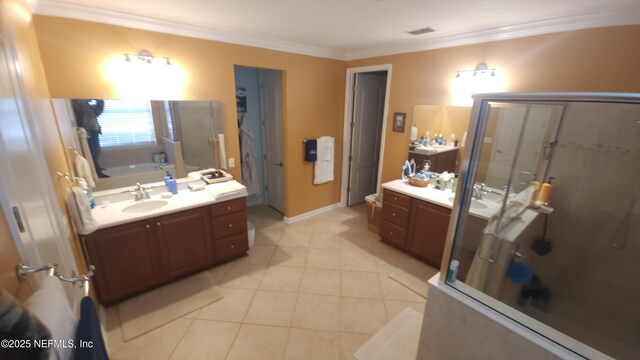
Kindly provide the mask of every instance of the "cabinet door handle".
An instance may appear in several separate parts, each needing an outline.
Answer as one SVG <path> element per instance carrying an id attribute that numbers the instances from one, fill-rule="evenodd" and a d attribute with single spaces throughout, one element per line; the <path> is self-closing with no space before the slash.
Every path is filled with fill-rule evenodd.
<path id="1" fill-rule="evenodd" d="M 392 232 L 390 232 L 389 235 L 392 236 L 395 234 Z"/>
<path id="2" fill-rule="evenodd" d="M 397 213 L 392 213 L 392 217 L 393 215 L 395 218 L 396 214 Z"/>
<path id="3" fill-rule="evenodd" d="M 228 225 L 229 228 L 232 228 L 233 225 L 230 223 Z"/>
<path id="4" fill-rule="evenodd" d="M 227 206 L 227 210 L 231 210 L 232 207 L 231 206 Z"/>
<path id="5" fill-rule="evenodd" d="M 161 226 L 161 223 L 159 222 L 156 223 L 157 226 Z"/>
<path id="6" fill-rule="evenodd" d="M 394 200 L 397 200 L 398 198 L 394 196 Z"/>
<path id="7" fill-rule="evenodd" d="M 147 229 L 151 227 L 149 226 L 151 225 L 147 224 L 145 226 Z"/>
<path id="8" fill-rule="evenodd" d="M 236 246 L 232 244 L 231 245 L 230 247 L 233 248 Z"/>

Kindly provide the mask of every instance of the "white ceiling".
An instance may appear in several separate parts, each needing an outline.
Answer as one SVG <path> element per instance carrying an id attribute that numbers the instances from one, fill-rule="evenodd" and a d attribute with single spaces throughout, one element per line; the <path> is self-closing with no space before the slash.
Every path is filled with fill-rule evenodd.
<path id="1" fill-rule="evenodd" d="M 34 6 L 37 14 L 67 17 L 224 41 L 339 59 L 348 59 L 450 46 L 545 33 L 594 27 L 640 23 L 640 0 L 307 0 L 65 0 L 41 0 Z M 412 37 L 406 31 L 432 26 L 436 32 Z"/>

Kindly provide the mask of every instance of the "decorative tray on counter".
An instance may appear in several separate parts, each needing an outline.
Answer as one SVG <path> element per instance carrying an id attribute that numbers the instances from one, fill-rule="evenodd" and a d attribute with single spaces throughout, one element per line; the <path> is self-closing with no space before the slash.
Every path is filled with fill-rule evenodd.
<path id="1" fill-rule="evenodd" d="M 195 172 L 189 173 L 188 176 L 194 179 L 200 179 L 208 184 L 212 184 L 232 180 L 233 176 L 220 169 L 215 169 L 211 168 L 209 169 L 203 170 Z"/>

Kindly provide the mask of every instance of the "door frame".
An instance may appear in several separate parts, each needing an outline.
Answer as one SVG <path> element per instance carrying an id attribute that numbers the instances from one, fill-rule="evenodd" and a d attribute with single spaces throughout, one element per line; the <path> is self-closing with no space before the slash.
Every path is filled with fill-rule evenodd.
<path id="1" fill-rule="evenodd" d="M 355 74 L 382 71 L 387 71 L 387 76 L 385 96 L 383 112 L 382 128 L 380 150 L 380 156 L 378 164 L 378 174 L 376 182 L 378 189 L 380 185 L 383 165 L 385 145 L 387 122 L 389 107 L 390 87 L 392 75 L 392 64 L 383 64 L 368 66 L 351 68 L 347 68 L 346 76 L 345 99 L 345 105 L 343 131 L 343 145 L 341 197 L 340 204 L 342 208 L 347 206 L 348 195 L 347 191 L 349 180 L 349 157 L 351 146 L 351 129 L 350 124 L 353 113 L 354 103 L 354 94 L 353 89 L 355 84 L 354 80 Z"/>

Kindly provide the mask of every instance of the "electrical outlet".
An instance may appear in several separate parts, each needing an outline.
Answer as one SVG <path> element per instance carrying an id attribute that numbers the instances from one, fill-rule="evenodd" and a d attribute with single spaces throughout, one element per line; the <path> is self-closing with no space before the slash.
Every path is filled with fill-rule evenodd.
<path id="1" fill-rule="evenodd" d="M 235 159 L 233 158 L 229 158 L 228 160 L 228 164 L 230 168 L 234 168 L 235 166 Z"/>

